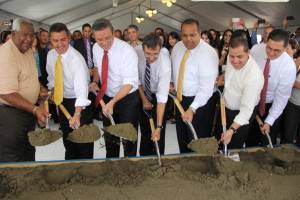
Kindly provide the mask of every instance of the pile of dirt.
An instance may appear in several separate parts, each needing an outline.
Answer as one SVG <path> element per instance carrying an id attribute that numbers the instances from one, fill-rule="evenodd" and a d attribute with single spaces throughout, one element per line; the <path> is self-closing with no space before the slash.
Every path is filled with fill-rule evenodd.
<path id="1" fill-rule="evenodd" d="M 29 141 L 32 146 L 42 146 L 47 145 L 56 141 L 62 137 L 62 132 L 57 130 L 43 129 L 38 129 L 34 131 L 30 131 L 28 134 L 28 137 Z"/>
<path id="2" fill-rule="evenodd" d="M 104 131 L 105 131 L 117 137 L 121 137 L 127 140 L 134 142 L 137 140 L 137 131 L 135 127 L 130 123 L 122 123 L 114 125 L 113 125 L 106 127 L 104 127 Z"/>
<path id="3" fill-rule="evenodd" d="M 300 153 L 292 149 L 283 149 L 281 150 L 265 150 L 252 153 L 240 153 L 241 162 L 235 162 L 222 156 L 200 156 L 163 158 L 163 167 L 157 166 L 157 160 L 153 158 L 135 161 L 126 160 L 70 163 L 53 166 L 48 165 L 28 168 L 0 168 L 0 198 L 9 199 L 35 199 L 48 200 L 71 199 L 77 200 L 86 199 L 92 200 L 97 199 L 129 199 L 133 200 L 140 199 L 161 199 L 165 200 L 184 199 L 199 199 L 232 200 L 238 199 L 249 200 L 269 200 L 281 200 L 286 199 L 293 200 L 300 199 Z M 282 152 L 287 155 L 280 158 Z"/>
<path id="4" fill-rule="evenodd" d="M 99 127 L 94 124 L 90 124 L 88 125 L 84 125 L 82 126 L 78 129 L 76 129 L 69 134 L 67 139 L 75 143 L 89 143 L 93 142 L 97 140 L 101 137 L 101 133 Z"/>
<path id="5" fill-rule="evenodd" d="M 216 141 L 215 137 L 210 137 L 212 138 L 201 138 L 196 140 L 192 140 L 188 145 L 188 149 L 189 148 L 195 152 L 200 153 L 198 154 L 209 155 L 211 156 L 217 154 L 218 148 L 219 147 L 218 144 L 217 139 Z"/>

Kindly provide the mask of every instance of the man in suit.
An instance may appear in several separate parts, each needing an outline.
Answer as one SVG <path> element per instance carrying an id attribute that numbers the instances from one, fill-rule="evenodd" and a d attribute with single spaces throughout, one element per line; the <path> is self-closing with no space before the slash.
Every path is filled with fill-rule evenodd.
<path id="1" fill-rule="evenodd" d="M 91 37 L 92 33 L 92 29 L 90 24 L 84 24 L 82 27 L 82 31 L 83 37 L 82 39 L 76 40 L 74 42 L 74 48 L 81 53 L 85 60 L 89 69 L 91 69 L 94 67 L 93 60 L 92 48 L 95 42 L 95 40 Z"/>
<path id="2" fill-rule="evenodd" d="M 95 40 L 91 37 L 92 33 L 92 28 L 90 24 L 84 24 L 82 27 L 82 33 L 83 37 L 82 39 L 74 40 L 74 48 L 81 53 L 85 60 L 88 68 L 89 68 L 90 72 L 91 75 L 92 76 L 93 72 L 94 65 L 93 60 L 93 56 L 92 49 L 95 42 Z M 100 119 L 99 116 L 99 109 L 94 109 L 93 114 L 94 118 L 98 120 Z M 90 93 L 89 94 L 89 98 L 92 102 L 92 104 L 94 104 L 96 96 L 94 94 Z M 90 79 L 93 80 L 92 77 Z"/>

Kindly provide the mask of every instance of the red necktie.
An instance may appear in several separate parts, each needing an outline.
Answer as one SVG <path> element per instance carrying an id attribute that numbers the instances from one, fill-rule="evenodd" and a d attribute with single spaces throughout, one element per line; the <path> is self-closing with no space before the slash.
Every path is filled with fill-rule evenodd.
<path id="1" fill-rule="evenodd" d="M 263 88 L 261 92 L 260 98 L 259 109 L 259 114 L 262 116 L 260 117 L 264 116 L 266 107 L 266 98 L 267 92 L 268 82 L 270 67 L 270 59 L 267 59 L 264 70 L 263 75 L 264 73 L 264 84 Z"/>
<path id="2" fill-rule="evenodd" d="M 104 51 L 104 54 L 102 59 L 102 63 L 101 80 L 102 78 L 101 84 L 101 88 L 97 95 L 96 100 L 96 108 L 99 105 L 100 101 L 103 97 L 107 88 L 108 71 L 108 51 Z"/>

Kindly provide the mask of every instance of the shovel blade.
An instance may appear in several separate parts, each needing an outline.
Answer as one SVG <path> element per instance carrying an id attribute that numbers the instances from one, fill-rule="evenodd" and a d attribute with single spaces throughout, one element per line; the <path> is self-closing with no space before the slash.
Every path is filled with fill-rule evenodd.
<path id="1" fill-rule="evenodd" d="M 63 134 L 62 133 L 61 131 L 46 129 L 37 129 L 39 130 L 32 131 L 28 133 L 28 135 L 29 143 L 33 146 L 44 146 L 52 143 L 56 141 L 61 138 Z"/>
<path id="2" fill-rule="evenodd" d="M 76 129 L 70 133 L 69 134 L 67 138 L 70 141 L 76 143 L 91 143 L 98 140 L 101 136 L 101 134 L 100 130 L 96 125 L 92 124 L 88 125 L 84 125 L 81 127 L 77 129 Z"/>
<path id="3" fill-rule="evenodd" d="M 137 140 L 137 131 L 135 127 L 130 123 L 122 123 L 118 124 L 109 126 L 103 128 L 103 130 L 114 136 L 124 138 L 122 139 L 128 140 L 134 142 Z"/>

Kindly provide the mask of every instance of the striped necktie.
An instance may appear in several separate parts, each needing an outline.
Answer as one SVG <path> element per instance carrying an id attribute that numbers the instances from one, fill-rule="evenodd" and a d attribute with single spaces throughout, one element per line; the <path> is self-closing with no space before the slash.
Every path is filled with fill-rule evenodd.
<path id="1" fill-rule="evenodd" d="M 88 68 L 92 68 L 93 66 L 93 64 L 91 52 L 90 41 L 89 39 L 85 39 L 85 42 L 87 54 L 87 62 Z"/>
<path id="2" fill-rule="evenodd" d="M 151 78 L 150 74 L 151 74 L 150 68 L 150 64 L 147 62 L 146 61 L 146 65 L 144 77 L 144 91 L 145 95 L 149 102 L 152 102 L 152 97 L 151 86 L 150 82 Z"/>

